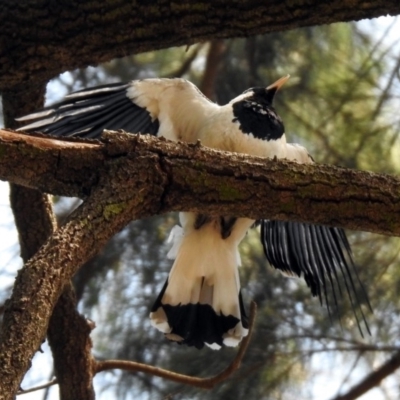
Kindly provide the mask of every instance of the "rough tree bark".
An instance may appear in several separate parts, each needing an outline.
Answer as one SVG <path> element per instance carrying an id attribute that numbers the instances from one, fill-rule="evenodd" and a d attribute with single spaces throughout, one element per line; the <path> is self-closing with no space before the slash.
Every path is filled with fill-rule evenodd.
<path id="1" fill-rule="evenodd" d="M 16 392 L 20 381 L 28 366 L 30 361 L 46 334 L 48 324 L 53 308 L 65 285 L 81 265 L 93 256 L 114 233 L 118 232 L 131 218 L 138 218 L 142 211 L 146 214 L 155 214 L 157 205 L 151 204 L 148 200 L 155 194 L 159 196 L 163 186 L 159 179 L 153 180 L 154 174 L 149 173 L 154 167 L 159 168 L 154 160 L 149 159 L 145 169 L 131 175 L 131 168 L 136 159 L 124 160 L 126 164 L 117 163 L 111 164 L 85 202 L 73 213 L 65 224 L 57 230 L 47 242 L 25 266 L 18 274 L 11 299 L 6 306 L 0 340 L 0 381 L 2 385 L 1 399 L 11 399 Z M 130 189 L 119 194 L 117 187 L 125 186 Z M 27 331 L 29 335 L 29 341 L 25 336 Z"/>
<path id="2" fill-rule="evenodd" d="M 65 284 L 62 292 L 55 306 L 52 314 L 50 318 L 47 332 L 48 340 L 53 355 L 55 375 L 59 386 L 60 399 L 65 400 L 73 400 L 78 399 L 91 400 L 95 398 L 93 383 L 93 364 L 94 360 L 91 353 L 92 347 L 90 336 L 93 327 L 76 309 L 77 303 L 74 289 L 70 279 Z"/>
<path id="3" fill-rule="evenodd" d="M 400 13 L 400 3 L 396 0 L 337 0 L 326 2 L 318 0 L 299 1 L 291 0 L 283 2 L 279 0 L 203 1 L 184 0 L 177 2 L 159 0 L 150 2 L 133 2 L 129 0 L 85 2 L 73 1 L 63 2 L 40 0 L 20 1 L 1 1 L 0 9 L 0 90 L 29 82 L 43 83 L 63 71 L 94 64 L 130 54 L 174 46 L 191 44 L 212 39 L 245 36 L 309 26 L 377 17 L 383 15 L 396 15 Z"/>
<path id="4" fill-rule="evenodd" d="M 67 283 L 50 319 L 47 335 L 53 354 L 55 374 L 59 383 L 60 395 L 63 400 L 82 398 L 89 400 L 94 398 L 92 380 L 90 327 L 88 323 L 77 311 L 74 291 L 72 285 Z M 50 196 L 41 192 L 34 188 L 30 188 L 16 184 L 10 184 L 10 202 L 19 236 L 22 260 L 26 263 L 40 248 L 56 229 L 56 222 L 52 207 L 52 200 Z M 45 85 L 33 88 L 27 84 L 23 92 L 10 90 L 3 94 L 4 123 L 11 128 L 16 126 L 13 113 L 16 108 L 23 113 L 31 112 L 43 105 Z M 32 168 L 31 173 L 35 172 L 36 168 Z M 28 338 L 30 336 L 29 332 L 25 332 Z"/>
<path id="5" fill-rule="evenodd" d="M 157 190 L 150 195 L 151 208 L 143 208 L 141 217 L 173 211 L 205 212 L 216 215 L 233 214 L 256 219 L 263 218 L 290 220 L 337 226 L 351 229 L 400 236 L 400 179 L 388 175 L 359 171 L 324 165 L 303 165 L 283 160 L 266 159 L 210 149 L 197 144 L 175 143 L 150 136 L 108 132 L 102 141 L 57 140 L 52 138 L 29 136 L 10 131 L 0 130 L 0 151 L 4 154 L 0 160 L 0 179 L 18 183 L 47 193 L 85 198 L 89 197 L 112 168 L 115 174 L 126 173 L 136 177 L 145 169 L 150 181 L 158 182 Z M 119 212 L 125 207 L 124 203 L 110 203 L 109 212 Z M 139 194 L 146 189 L 136 182 L 135 187 Z M 32 169 L 38 164 L 41 168 L 32 173 Z M 118 191 L 126 191 L 127 187 L 120 187 Z"/>

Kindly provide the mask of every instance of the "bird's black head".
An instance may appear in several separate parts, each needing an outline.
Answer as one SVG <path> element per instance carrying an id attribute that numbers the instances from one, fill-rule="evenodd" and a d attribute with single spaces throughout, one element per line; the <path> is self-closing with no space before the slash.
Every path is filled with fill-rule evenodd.
<path id="1" fill-rule="evenodd" d="M 244 133 L 251 134 L 256 138 L 264 140 L 276 140 L 282 137 L 284 133 L 284 126 L 282 120 L 276 112 L 272 104 L 276 91 L 289 79 L 289 75 L 280 79 L 266 88 L 258 87 L 246 90 L 243 94 L 237 101 L 233 101 L 232 105 L 234 117 L 233 122 L 238 122 L 240 130 Z"/>

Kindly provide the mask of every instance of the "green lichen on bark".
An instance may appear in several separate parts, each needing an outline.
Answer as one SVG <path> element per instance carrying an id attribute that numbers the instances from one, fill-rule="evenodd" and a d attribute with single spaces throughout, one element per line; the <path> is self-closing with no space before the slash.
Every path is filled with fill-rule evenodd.
<path id="1" fill-rule="evenodd" d="M 103 216 L 105 220 L 109 220 L 115 216 L 120 214 L 125 210 L 127 206 L 127 202 L 122 202 L 118 203 L 115 203 L 106 205 L 103 210 Z"/>

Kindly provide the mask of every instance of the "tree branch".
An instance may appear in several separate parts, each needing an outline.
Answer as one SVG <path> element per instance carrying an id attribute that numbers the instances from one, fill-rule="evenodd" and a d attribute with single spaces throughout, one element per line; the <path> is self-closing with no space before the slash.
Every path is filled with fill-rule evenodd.
<path id="1" fill-rule="evenodd" d="M 336 226 L 396 236 L 400 236 L 400 180 L 392 176 L 321 165 L 302 165 L 282 160 L 266 159 L 218 151 L 195 145 L 171 142 L 148 136 L 123 134 L 111 132 L 100 142 L 87 142 L 28 136 L 0 129 L 0 178 L 38 189 L 44 192 L 60 195 L 85 197 L 98 188 L 99 182 L 107 175 L 111 181 L 110 170 L 115 169 L 115 177 L 128 172 L 130 183 L 140 192 L 147 191 L 146 182 L 158 182 L 157 191 L 151 192 L 136 217 L 141 218 L 160 213 L 183 210 L 221 215 L 235 215 L 243 217 L 291 220 Z M 128 190 L 125 182 L 119 187 L 115 187 L 116 192 Z M 148 178 L 144 181 L 135 181 L 134 177 L 144 175 Z M 129 223 L 129 218 L 121 224 Z M 130 196 L 136 195 L 132 190 Z"/>
<path id="2" fill-rule="evenodd" d="M 219 71 L 221 67 L 221 62 L 226 51 L 226 46 L 224 40 L 218 39 L 219 40 L 214 40 L 209 43 L 209 47 L 206 59 L 206 63 L 200 86 L 199 85 L 200 90 L 205 96 L 214 101 L 215 101 L 215 95 L 214 91 L 216 86 L 215 84 Z"/>
<path id="3" fill-rule="evenodd" d="M 95 398 L 92 380 L 93 380 L 93 370 L 92 365 L 94 361 L 91 353 L 92 345 L 90 334 L 93 327 L 76 309 L 77 305 L 74 290 L 70 281 L 64 285 L 63 291 L 56 304 L 50 319 L 47 333 L 48 341 L 52 351 L 54 362 L 54 367 L 60 394 L 60 400 L 90 400 Z"/>
<path id="4" fill-rule="evenodd" d="M 48 3 L 41 0 L 32 0 L 28 2 L 2 1 L 0 8 L 0 50 L 0 91 L 19 85 L 22 89 L 27 81 L 42 83 L 64 71 L 95 64 L 131 54 L 162 48 L 231 37 L 239 37 L 310 26 L 389 15 L 400 14 L 400 3 L 396 0 L 355 0 L 351 2 L 340 0 L 325 2 L 310 0 L 306 2 L 271 0 L 267 2 L 246 0 L 233 3 L 228 0 L 221 0 L 216 2 L 183 0 L 179 2 L 166 1 L 134 2 L 128 0 L 85 2 L 72 1 L 67 3 L 57 2 Z"/>
<path id="5" fill-rule="evenodd" d="M 205 389 L 211 389 L 231 376 L 240 366 L 243 358 L 246 353 L 253 331 L 256 314 L 256 303 L 252 301 L 251 305 L 249 321 L 249 331 L 247 336 L 242 341 L 238 351 L 234 359 L 228 367 L 220 373 L 212 377 L 206 378 L 202 378 L 185 375 L 177 373 L 145 364 L 121 360 L 108 360 L 97 363 L 96 369 L 96 373 L 113 369 L 120 369 L 135 372 L 142 372 L 180 383 Z"/>
<path id="6" fill-rule="evenodd" d="M 136 159 L 124 160 L 124 166 L 118 162 L 109 164 L 106 171 L 83 204 L 74 211 L 64 225 L 60 227 L 18 273 L 11 298 L 7 303 L 4 314 L 2 329 L 0 333 L 0 381 L 2 385 L 1 399 L 11 399 L 18 389 L 18 385 L 30 362 L 45 336 L 52 311 L 65 285 L 82 265 L 103 247 L 106 241 L 114 234 L 121 230 L 129 220 L 139 218 L 142 212 L 152 214 L 156 212 L 157 205 L 151 204 L 152 192 L 159 198 L 165 182 L 159 179 L 154 179 L 155 174 L 149 174 L 156 163 L 154 157 L 143 171 L 137 171 L 132 175 L 132 164 Z M 119 189 L 124 186 L 128 189 L 119 193 Z"/>
<path id="7" fill-rule="evenodd" d="M 56 305 L 49 323 L 48 335 L 49 343 L 53 353 L 56 376 L 58 379 L 61 400 L 77 399 L 86 400 L 94 398 L 92 381 L 90 329 L 86 320 L 78 313 L 72 285 L 68 282 L 65 286 L 63 292 Z M 14 184 L 10 184 L 10 201 L 19 235 L 22 259 L 26 263 L 40 248 L 56 229 L 56 223 L 52 208 L 52 201 L 50 196 L 33 189 Z M 29 85 L 25 89 L 24 94 L 7 92 L 3 97 L 3 102 L 6 124 L 11 127 L 16 126 L 15 118 L 16 110 L 23 112 L 29 112 L 43 105 L 45 87 L 32 89 Z M 18 366 L 15 374 L 8 377 L 10 382 L 19 383 L 21 371 L 25 366 L 23 361 Z M 26 341 L 29 341 L 30 335 L 26 331 Z M 6 357 L 12 356 L 12 348 Z M 83 367 L 77 370 L 77 365 Z M 15 393 L 9 394 L 10 397 Z"/>
<path id="8" fill-rule="evenodd" d="M 0 130 L 0 179 L 18 179 L 18 183 L 36 187 L 44 191 L 59 190 L 64 193 L 89 194 L 84 202 L 47 241 L 18 274 L 11 299 L 6 306 L 0 340 L 0 379 L 4 393 L 15 393 L 32 357 L 45 335 L 51 314 L 64 286 L 84 263 L 100 250 L 109 238 L 119 231 L 131 220 L 173 210 L 185 210 L 224 215 L 296 219 L 308 222 L 334 224 L 394 234 L 400 234 L 400 221 L 392 218 L 400 214 L 398 197 L 400 181 L 392 177 L 325 166 L 302 165 L 281 161 L 251 157 L 204 148 L 198 144 L 192 145 L 171 142 L 148 136 L 110 132 L 97 144 L 66 141 L 23 135 L 10 131 Z"/>
<path id="9" fill-rule="evenodd" d="M 390 359 L 379 368 L 364 378 L 360 383 L 356 385 L 352 388 L 344 395 L 339 395 L 331 400 L 353 400 L 358 398 L 376 386 L 379 385 L 382 380 L 393 373 L 397 369 L 400 367 L 400 351 L 396 351 Z"/>
<path id="10" fill-rule="evenodd" d="M 10 203 L 19 235 L 19 240 L 21 252 L 21 256 L 24 262 L 31 258 L 52 234 L 56 228 L 56 222 L 53 211 L 50 196 L 33 189 L 15 184 L 10 184 Z M 30 85 L 26 85 L 24 96 L 12 91 L 9 91 L 3 95 L 4 121 L 8 127 L 15 127 L 17 124 L 15 120 L 15 110 L 22 112 L 29 112 L 38 107 L 43 105 L 44 99 L 45 85 L 33 89 Z M 25 372 L 30 366 L 30 359 L 27 364 L 25 360 L 19 359 L 15 373 L 9 374 L 8 379 L 14 387 L 22 380 L 21 371 Z M 3 355 L 7 358 L 13 357 L 13 350 L 11 347 L 8 352 Z M 2 395 L 10 397 L 16 393 L 4 391 Z M 30 336 L 30 332 L 26 332 L 26 340 L 28 343 Z"/>
<path id="11" fill-rule="evenodd" d="M 21 390 L 17 392 L 17 395 L 21 395 L 31 393 L 40 390 L 46 389 L 54 385 L 58 384 L 58 382 L 56 378 L 54 378 L 54 379 L 44 384 L 30 388 L 25 390 Z"/>

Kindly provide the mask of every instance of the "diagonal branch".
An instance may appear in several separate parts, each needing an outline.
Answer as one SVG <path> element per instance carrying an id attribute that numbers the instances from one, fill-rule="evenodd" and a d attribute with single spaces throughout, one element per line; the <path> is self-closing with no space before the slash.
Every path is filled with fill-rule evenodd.
<path id="1" fill-rule="evenodd" d="M 390 359 L 379 368 L 367 376 L 359 383 L 349 390 L 346 394 L 338 396 L 331 400 L 353 400 L 358 398 L 376 386 L 380 384 L 381 381 L 390 375 L 394 373 L 394 371 L 400 367 L 400 351 L 396 351 Z"/>
<path id="2" fill-rule="evenodd" d="M 87 322 L 77 311 L 72 285 L 67 282 L 50 318 L 47 335 L 53 354 L 55 373 L 59 383 L 60 398 L 64 400 L 78 398 L 82 400 L 94 398 L 92 379 L 90 329 Z M 10 184 L 10 201 L 19 235 L 22 260 L 26 262 L 31 258 L 54 232 L 57 224 L 53 213 L 51 196 L 42 193 L 37 190 L 15 184 Z M 29 112 L 43 104 L 45 86 L 41 87 L 27 85 L 23 94 L 7 92 L 3 97 L 4 116 L 6 124 L 11 127 L 17 126 L 14 119 L 16 110 L 20 112 Z M 18 379 L 21 375 L 15 374 L 11 379 Z M 29 341 L 30 332 L 24 332 Z M 77 364 L 82 368 L 77 370 Z"/>
<path id="3" fill-rule="evenodd" d="M 31 393 L 40 390 L 46 389 L 54 385 L 58 384 L 58 382 L 56 378 L 55 378 L 50 381 L 44 384 L 40 385 L 27 389 L 23 390 L 19 390 L 17 393 L 17 395 L 21 395 Z"/>
<path id="4" fill-rule="evenodd" d="M 139 218 L 142 212 L 154 214 L 157 210 L 149 201 L 152 192 L 159 196 L 164 181 L 149 179 L 155 177 L 145 171 L 138 171 L 131 176 L 132 168 L 131 163 L 136 160 L 131 160 L 121 167 L 118 163 L 109 166 L 108 172 L 101 176 L 98 184 L 83 204 L 73 213 L 62 227 L 58 228 L 55 232 L 41 248 L 25 265 L 18 273 L 11 298 L 6 305 L 0 337 L 0 380 L 2 387 L 0 399 L 12 398 L 15 393 L 33 355 L 37 350 L 46 334 L 48 323 L 54 307 L 65 285 L 82 264 L 89 259 L 104 246 L 105 242 L 132 219 Z M 154 159 L 146 166 L 150 170 L 156 164 Z M 119 191 L 124 185 L 127 190 Z"/>

